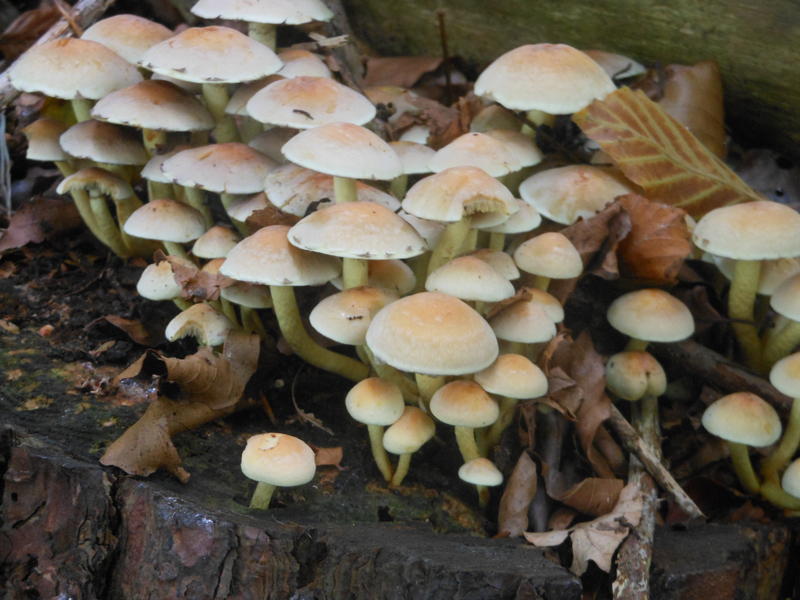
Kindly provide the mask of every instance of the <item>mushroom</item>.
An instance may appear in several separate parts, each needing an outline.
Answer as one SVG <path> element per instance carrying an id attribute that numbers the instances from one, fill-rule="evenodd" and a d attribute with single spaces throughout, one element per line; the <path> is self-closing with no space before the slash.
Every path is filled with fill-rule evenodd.
<path id="1" fill-rule="evenodd" d="M 551 279 L 572 279 L 579 276 L 583 270 L 583 262 L 576 248 L 568 238 L 559 232 L 546 232 L 529 239 L 522 243 L 516 250 L 513 256 L 517 265 L 521 270 L 534 275 L 534 287 L 543 291 L 547 291 Z"/>
<path id="2" fill-rule="evenodd" d="M 250 503 L 250 508 L 266 510 L 269 506 L 273 493 L 277 487 L 292 487 L 302 485 L 312 480 L 316 469 L 314 451 L 303 441 L 290 435 L 279 433 L 264 433 L 250 437 L 242 454 L 241 469 L 245 476 L 258 482 Z"/>
<path id="3" fill-rule="evenodd" d="M 424 412 L 415 406 L 406 406 L 401 417 L 386 430 L 383 437 L 383 445 L 386 451 L 400 456 L 389 487 L 399 487 L 407 474 L 410 467 L 411 456 L 435 435 L 435 422 Z"/>

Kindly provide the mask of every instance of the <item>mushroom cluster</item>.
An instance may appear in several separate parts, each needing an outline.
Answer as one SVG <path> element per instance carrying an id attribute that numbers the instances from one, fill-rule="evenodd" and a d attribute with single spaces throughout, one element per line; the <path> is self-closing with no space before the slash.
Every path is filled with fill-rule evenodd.
<path id="1" fill-rule="evenodd" d="M 376 115 L 376 103 L 392 109 L 391 120 L 416 109 L 411 90 L 379 88 L 356 91 L 337 81 L 321 56 L 294 47 L 275 54 L 275 26 L 325 20 L 333 16 L 320 0 L 249 2 L 201 0 L 191 10 L 201 18 L 240 21 L 242 30 L 216 25 L 186 28 L 179 33 L 131 14 L 107 18 L 87 30 L 81 39 L 63 39 L 33 48 L 14 65 L 9 78 L 17 89 L 71 102 L 74 120 L 41 119 L 27 128 L 29 159 L 54 161 L 65 177 L 58 192 L 71 194 L 84 221 L 97 239 L 121 257 L 150 256 L 159 246 L 168 257 L 145 268 L 137 289 L 146 299 L 175 301 L 182 311 L 166 328 L 169 340 L 192 335 L 202 346 L 218 347 L 233 327 L 266 336 L 271 322 L 299 358 L 354 382 L 345 402 L 351 417 L 366 425 L 376 466 L 390 486 L 402 485 L 414 454 L 438 431 L 454 438 L 464 462 L 457 475 L 477 487 L 481 506 L 504 477 L 489 459 L 521 402 L 546 397 L 549 382 L 537 363 L 542 347 L 563 328 L 564 308 L 548 290 L 553 280 L 577 279 L 585 271 L 581 254 L 559 229 L 595 214 L 636 187 L 615 168 L 575 164 L 544 169 L 532 128 L 577 111 L 617 89 L 606 71 L 588 55 L 564 44 L 528 44 L 500 56 L 478 78 L 474 90 L 486 103 L 467 132 L 440 148 L 428 147 L 429 130 L 417 124 L 396 140 L 384 140 L 367 127 Z M 800 312 L 795 301 L 800 274 L 772 285 L 772 306 L 782 317 L 762 339 L 752 309 L 770 261 L 796 261 L 800 253 L 800 215 L 788 207 L 764 201 L 713 210 L 694 228 L 695 243 L 731 272 L 729 312 L 744 355 L 753 368 L 773 368 L 774 380 L 795 398 L 800 388 L 788 380 L 796 359 L 781 359 L 800 342 Z M 687 307 L 663 290 L 645 289 L 619 296 L 607 310 L 610 324 L 631 339 L 626 350 L 608 360 L 607 383 L 612 395 L 635 403 L 634 420 L 642 427 L 657 419 L 657 399 L 666 388 L 666 374 L 645 347 L 691 337 L 695 326 Z M 710 431 L 729 440 L 734 464 L 745 488 L 791 505 L 777 480 L 800 469 L 789 464 L 800 439 L 800 408 L 795 409 L 783 441 L 763 466 L 763 482 L 750 465 L 745 445 L 769 445 L 780 436 L 780 421 L 752 396 L 737 395 L 711 407 L 702 421 Z M 272 432 L 251 438 L 241 462 L 244 473 L 260 481 L 252 506 L 266 509 L 275 485 L 300 485 L 313 477 L 313 457 L 301 441 Z M 221 298 L 185 300 L 173 272 L 190 267 L 223 277 Z M 304 316 L 296 299 L 306 286 L 326 286 L 330 293 Z M 259 210 L 273 211 L 274 224 L 255 229 L 248 217 Z M 794 262 L 780 272 L 788 276 L 800 270 Z M 321 335 L 344 349 L 332 349 L 319 341 Z"/>

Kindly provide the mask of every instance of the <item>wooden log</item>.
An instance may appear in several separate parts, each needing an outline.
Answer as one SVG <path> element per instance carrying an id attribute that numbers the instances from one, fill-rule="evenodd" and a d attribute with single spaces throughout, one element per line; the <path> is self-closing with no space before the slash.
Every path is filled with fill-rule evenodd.
<path id="1" fill-rule="evenodd" d="M 506 0 L 501 3 L 487 3 L 476 0 L 402 0 L 398 2 L 379 0 L 345 0 L 344 4 L 355 32 L 379 52 L 388 55 L 440 55 L 436 9 L 446 10 L 448 39 L 451 54 L 460 56 L 480 70 L 503 52 L 525 43 L 562 42 L 584 49 L 598 48 L 622 53 L 648 64 L 694 63 L 711 58 L 720 64 L 726 95 L 726 106 L 736 137 L 761 146 L 777 147 L 791 156 L 800 159 L 800 113 L 794 108 L 800 104 L 800 70 L 791 67 L 796 61 L 796 42 L 800 35 L 800 15 L 794 0 L 776 0 L 766 3 L 755 3 L 743 0 L 672 1 L 642 0 L 532 2 L 528 0 Z"/>

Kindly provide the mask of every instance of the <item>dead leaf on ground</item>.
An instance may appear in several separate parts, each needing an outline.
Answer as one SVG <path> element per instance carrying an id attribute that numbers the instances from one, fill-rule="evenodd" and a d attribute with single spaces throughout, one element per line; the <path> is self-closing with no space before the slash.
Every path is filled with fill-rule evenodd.
<path id="1" fill-rule="evenodd" d="M 697 219 L 714 208 L 744 201 L 762 199 L 759 195 L 742 181 L 730 168 L 708 149 L 688 130 L 642 92 L 623 87 L 590 105 L 573 116 L 573 121 L 608 154 L 628 178 L 643 188 L 646 196 L 652 200 L 683 208 Z"/>
<path id="2" fill-rule="evenodd" d="M 366 72 L 363 83 L 364 87 L 379 86 L 396 86 L 406 88 L 412 88 L 422 76 L 439 68 L 442 63 L 442 57 L 408 56 L 399 56 L 397 57 L 371 57 L 366 60 Z"/>
<path id="3" fill-rule="evenodd" d="M 22 247 L 30 243 L 38 243 L 80 226 L 81 220 L 73 202 L 62 198 L 37 197 L 30 202 L 26 204 L 11 216 L 7 229 L 3 231 L 0 240 L 0 252 Z"/>
<path id="4" fill-rule="evenodd" d="M 641 517 L 642 505 L 641 493 L 635 484 L 627 484 L 621 491 L 617 502 L 611 512 L 588 522 L 578 524 L 568 529 L 556 530 L 541 533 L 525 532 L 523 535 L 528 542 L 536 546 L 555 546 L 564 542 L 570 536 L 572 543 L 573 562 L 570 569 L 574 574 L 579 576 L 586 572 L 590 560 L 605 572 L 610 572 L 613 556 L 619 545 L 629 533 L 630 529 L 638 524 Z"/>
<path id="5" fill-rule="evenodd" d="M 483 107 L 482 101 L 471 93 L 466 96 L 459 98 L 455 106 L 448 107 L 436 101 L 419 96 L 409 96 L 407 101 L 419 110 L 415 113 L 405 112 L 395 121 L 389 125 L 392 137 L 397 138 L 405 130 L 415 125 L 422 125 L 429 128 L 428 145 L 434 149 L 438 149 L 446 145 L 461 135 L 468 133 L 471 122 L 474 117 Z"/>
<path id="6" fill-rule="evenodd" d="M 536 465 L 527 452 L 523 450 L 506 484 L 499 504 L 498 525 L 498 534 L 507 537 L 518 537 L 528 528 L 528 511 L 537 489 L 537 469 Z"/>
<path id="7" fill-rule="evenodd" d="M 155 344 L 158 339 L 154 333 L 148 330 L 141 321 L 133 319 L 129 319 L 116 315 L 106 315 L 100 318 L 106 321 L 124 332 L 129 336 L 131 340 L 140 345 L 147 346 L 151 346 Z"/>
<path id="8" fill-rule="evenodd" d="M 213 301 L 219 299 L 221 289 L 232 285 L 235 281 L 220 274 L 204 271 L 195 266 L 184 264 L 175 257 L 171 256 L 164 256 L 162 260 L 167 260 L 171 265 L 174 279 L 181 287 L 181 297 L 194 302 L 207 301 Z M 156 262 L 160 262 L 161 255 L 159 250 L 156 254 Z"/>
<path id="9" fill-rule="evenodd" d="M 246 220 L 246 223 L 252 232 L 265 227 L 275 225 L 284 225 L 293 226 L 301 219 L 297 216 L 286 213 L 275 207 L 272 203 L 268 202 L 266 207 L 255 211 L 250 214 Z"/>
<path id="10" fill-rule="evenodd" d="M 42 3 L 39 7 L 22 12 L 19 16 L 10 23 L 0 37 L 0 50 L 7 65 L 13 61 L 24 52 L 55 23 L 61 18 L 61 13 L 53 3 Z"/>
<path id="11" fill-rule="evenodd" d="M 586 478 L 556 498 L 559 501 L 583 514 L 594 516 L 603 515 L 611 511 L 617 502 L 624 483 L 621 479 L 597 478 Z"/>
<path id="12" fill-rule="evenodd" d="M 324 466 L 331 466 L 341 471 L 345 469 L 341 466 L 341 462 L 343 459 L 343 447 L 320 447 L 312 445 L 311 446 L 315 454 L 315 463 L 317 467 Z"/>

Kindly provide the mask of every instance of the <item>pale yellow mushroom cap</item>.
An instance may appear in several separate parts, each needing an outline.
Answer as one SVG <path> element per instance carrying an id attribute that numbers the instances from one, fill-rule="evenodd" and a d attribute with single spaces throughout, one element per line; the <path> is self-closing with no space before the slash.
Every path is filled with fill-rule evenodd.
<path id="1" fill-rule="evenodd" d="M 254 194 L 263 190 L 263 181 L 268 172 L 277 166 L 274 162 L 247 145 L 235 142 L 213 144 L 187 149 L 175 154 L 161 164 L 162 171 L 170 180 L 183 186 L 194 187 L 219 193 L 240 194 Z"/>
<path id="2" fill-rule="evenodd" d="M 469 461 L 460 467 L 458 473 L 459 478 L 468 483 L 475 485 L 491 487 L 502 485 L 503 478 L 502 474 L 496 466 L 489 459 L 480 457 Z"/>
<path id="3" fill-rule="evenodd" d="M 667 384 L 667 378 L 662 366 L 650 353 L 641 351 L 626 351 L 611 356 L 606 366 L 606 380 L 608 389 L 617 396 L 627 401 L 637 401 L 646 396 L 660 396 L 665 392 Z"/>
<path id="4" fill-rule="evenodd" d="M 448 425 L 475 428 L 488 426 L 495 422 L 499 415 L 499 408 L 497 404 L 484 390 L 477 382 L 465 380 L 456 380 L 441 387 L 435 392 L 430 401 L 430 409 L 435 418 Z"/>
<path id="5" fill-rule="evenodd" d="M 59 140 L 62 148 L 73 157 L 88 159 L 100 163 L 127 165 L 143 165 L 149 160 L 148 155 L 141 141 L 141 137 L 135 130 L 108 123 L 91 119 L 74 124 L 62 134 Z"/>
<path id="6" fill-rule="evenodd" d="M 514 253 L 514 259 L 517 265 L 521 270 L 532 274 L 555 279 L 571 279 L 579 276 L 583 270 L 583 264 L 580 256 L 574 245 L 563 234 L 556 232 L 548 232 L 536 236 L 527 240 L 520 245 Z"/>
<path id="7" fill-rule="evenodd" d="M 430 170 L 437 173 L 449 168 L 470 166 L 479 168 L 493 177 L 499 177 L 520 169 L 522 165 L 515 155 L 507 146 L 500 141 L 484 133 L 472 132 L 460 136 L 436 152 L 429 162 Z"/>
<path id="8" fill-rule="evenodd" d="M 123 229 L 127 234 L 144 239 L 150 239 L 180 243 L 185 243 L 195 240 L 205 232 L 205 221 L 201 213 L 189 205 L 171 199 L 157 199 L 149 202 L 136 209 L 125 222 Z"/>
<path id="9" fill-rule="evenodd" d="M 775 388 L 782 393 L 793 398 L 800 398 L 800 353 L 795 353 L 783 358 L 774 364 L 770 372 L 769 377 L 770 381 Z"/>
<path id="10" fill-rule="evenodd" d="M 364 345 L 367 330 L 375 314 L 382 308 L 397 299 L 397 295 L 384 289 L 363 286 L 348 289 L 329 296 L 320 301 L 312 310 L 309 315 L 309 320 L 312 326 L 321 334 L 341 344 L 354 345 Z"/>
<path id="11" fill-rule="evenodd" d="M 325 77 L 329 78 L 333 77 L 332 73 L 320 56 L 306 50 L 289 48 L 280 52 L 278 55 L 279 59 L 284 63 L 278 74 L 284 77 L 289 78 L 304 76 L 321 77 Z"/>
<path id="12" fill-rule="evenodd" d="M 205 19 L 224 19 L 250 21 L 250 22 L 295 25 L 307 23 L 313 21 L 329 21 L 334 15 L 322 0 L 200 0 L 191 7 L 192 13 Z"/>
<path id="13" fill-rule="evenodd" d="M 193 336 L 201 345 L 210 346 L 217 346 L 224 343 L 228 334 L 234 327 L 226 316 L 216 311 L 209 303 L 198 303 L 181 312 L 168 323 L 165 332 L 165 336 L 170 342 L 184 337 Z"/>
<path id="14" fill-rule="evenodd" d="M 356 421 L 369 425 L 388 426 L 396 422 L 403 414 L 405 405 L 401 391 L 396 385 L 386 380 L 376 377 L 370 377 L 359 382 L 347 393 L 345 400 L 347 411 Z"/>
<path id="15" fill-rule="evenodd" d="M 290 487 L 302 485 L 312 480 L 316 471 L 315 456 L 313 450 L 303 441 L 290 435 L 279 433 L 264 433 L 250 437 L 242 454 L 241 469 L 244 475 L 253 480 L 280 487 Z"/>
<path id="16" fill-rule="evenodd" d="M 98 21 L 85 30 L 80 39 L 97 42 L 109 48 L 130 63 L 136 64 L 148 48 L 174 35 L 174 32 L 163 25 L 133 14 L 119 14 Z"/>
<path id="17" fill-rule="evenodd" d="M 390 453 L 399 455 L 413 453 L 433 437 L 435 433 L 435 423 L 427 414 L 417 407 L 406 406 L 401 417 L 386 430 L 383 437 L 383 446 Z"/>
<path id="18" fill-rule="evenodd" d="M 525 356 L 511 353 L 512 354 L 501 354 L 491 366 L 475 374 L 475 381 L 482 386 L 484 390 L 493 394 L 510 398 L 519 399 L 537 398 L 546 395 L 548 388 L 547 378 L 538 366 Z"/>
<path id="19" fill-rule="evenodd" d="M 520 278 L 520 273 L 512 257 L 508 254 L 500 250 L 494 250 L 486 248 L 476 250 L 469 254 L 487 263 L 505 278 L 511 281 Z"/>
<path id="20" fill-rule="evenodd" d="M 59 141 L 60 136 L 67 129 L 67 125 L 55 119 L 41 118 L 21 129 L 28 141 L 28 147 L 26 153 L 26 158 L 37 161 L 62 161 L 67 160 L 71 157 L 61 148 Z"/>
<path id="21" fill-rule="evenodd" d="M 495 302 L 514 296 L 514 286 L 487 263 L 473 256 L 462 256 L 452 260 L 433 271 L 426 280 L 425 289 L 432 292 L 440 292 L 454 296 L 463 300 L 491 302 Z"/>
<path id="22" fill-rule="evenodd" d="M 182 289 L 175 279 L 172 264 L 166 260 L 162 260 L 161 262 L 150 264 L 143 271 L 137 283 L 137 292 L 144 298 L 155 301 L 170 300 L 179 296 Z M 172 259 L 187 267 L 195 266 L 190 260 L 175 256 Z"/>
<path id="23" fill-rule="evenodd" d="M 520 301 L 512 304 L 491 317 L 490 324 L 498 339 L 515 342 L 526 343 L 539 343 L 548 341 L 556 335 L 556 328 L 555 323 L 550 317 L 546 309 L 540 303 Z"/>
<path id="24" fill-rule="evenodd" d="M 785 491 L 796 498 L 800 498 L 800 457 L 791 462 L 783 474 L 781 483 L 784 490 Z"/>
<path id="25" fill-rule="evenodd" d="M 780 419 L 772 406 L 756 395 L 748 392 L 740 392 L 721 397 L 709 406 L 702 415 L 702 423 L 707 431 L 725 440 L 750 446 L 759 447 L 769 446 L 779 439 L 782 429 Z"/>
<path id="26" fill-rule="evenodd" d="M 783 281 L 774 291 L 770 299 L 770 305 L 777 313 L 795 321 L 800 321 L 800 274 L 796 274 Z"/>
<path id="27" fill-rule="evenodd" d="M 674 342 L 686 339 L 694 333 L 694 323 L 692 315 L 684 303 L 668 293 L 658 289 L 645 289 L 627 293 L 614 300 L 607 311 L 607 319 L 612 326 L 622 333 L 636 339 L 651 342 Z"/>

